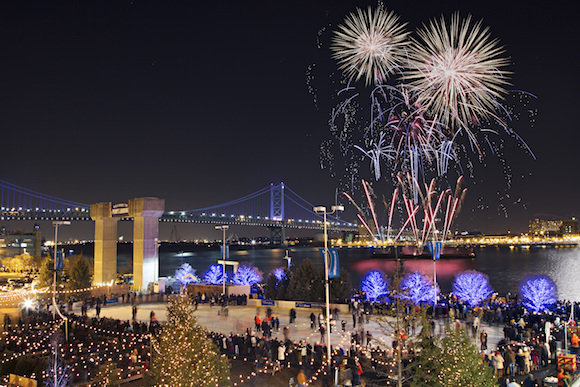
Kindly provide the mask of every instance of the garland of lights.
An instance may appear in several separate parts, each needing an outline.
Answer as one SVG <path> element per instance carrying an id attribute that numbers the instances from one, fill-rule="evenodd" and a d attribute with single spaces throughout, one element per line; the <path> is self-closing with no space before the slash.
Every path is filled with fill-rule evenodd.
<path id="1" fill-rule="evenodd" d="M 40 348 L 61 326 L 65 320 L 60 320 L 60 322 L 54 327 L 52 331 L 37 343 L 32 343 L 29 348 L 19 353 L 15 353 L 8 358 L 4 359 L 0 361 L 0 365 L 16 359 L 25 355 Z"/>

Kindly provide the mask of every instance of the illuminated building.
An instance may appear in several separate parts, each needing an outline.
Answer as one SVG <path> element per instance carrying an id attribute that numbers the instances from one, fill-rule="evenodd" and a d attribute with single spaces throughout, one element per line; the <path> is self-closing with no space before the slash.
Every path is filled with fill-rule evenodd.
<path id="1" fill-rule="evenodd" d="M 0 228 L 0 257 L 12 257 L 26 253 L 39 260 L 42 252 L 42 237 L 39 225 L 35 225 L 33 233 L 24 233 L 20 231 L 10 231 L 4 226 Z"/>

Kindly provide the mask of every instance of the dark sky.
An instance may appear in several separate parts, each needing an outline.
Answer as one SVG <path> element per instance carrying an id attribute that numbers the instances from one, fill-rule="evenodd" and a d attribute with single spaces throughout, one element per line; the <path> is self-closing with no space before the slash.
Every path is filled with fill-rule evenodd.
<path id="1" fill-rule="evenodd" d="M 328 1 L 293 1 L 220 2 L 119 0 L 115 1 L 1 1 L 0 5 L 0 121 L 3 142 L 0 179 L 43 193 L 79 202 L 122 201 L 135 197 L 154 196 L 166 199 L 166 209 L 192 209 L 229 201 L 281 180 L 313 204 L 331 204 L 340 181 L 320 166 L 320 144 L 331 138 L 328 121 L 331 109 L 337 102 L 337 66 L 330 58 L 329 44 L 331 33 L 348 13 L 376 2 Z M 414 28 L 434 17 L 458 10 L 482 20 L 501 41 L 511 58 L 512 88 L 537 95 L 529 109 L 538 113 L 533 122 L 525 117 L 513 125 L 535 154 L 535 160 L 506 135 L 506 149 L 501 160 L 488 154 L 483 165 L 477 161 L 473 178 L 468 179 L 468 198 L 457 222 L 458 228 L 488 232 L 525 231 L 532 217 L 569 217 L 578 213 L 577 145 L 580 136 L 574 116 L 578 81 L 578 39 L 576 14 L 567 7 L 532 1 L 413 2 L 395 1 L 384 3 Z"/>

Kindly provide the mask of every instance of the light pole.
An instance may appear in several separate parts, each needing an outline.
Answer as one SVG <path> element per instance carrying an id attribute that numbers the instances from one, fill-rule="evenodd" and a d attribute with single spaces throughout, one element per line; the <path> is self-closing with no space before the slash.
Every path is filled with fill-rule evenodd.
<path id="1" fill-rule="evenodd" d="M 53 225 L 55 228 L 54 252 L 54 261 L 53 284 L 53 318 L 56 319 L 57 306 L 56 299 L 56 294 L 57 262 L 58 230 L 59 225 L 70 225 L 70 221 L 52 221 Z M 60 310 L 59 313 L 60 316 Z"/>
<path id="2" fill-rule="evenodd" d="M 54 262 L 53 285 L 53 317 L 56 321 L 56 313 L 58 312 L 59 316 L 64 320 L 65 328 L 65 340 L 68 340 L 68 322 L 66 317 L 61 314 L 56 301 L 56 296 L 57 262 L 58 230 L 59 225 L 70 225 L 71 221 L 53 221 L 53 225 L 55 228 L 54 251 Z M 53 371 L 54 375 L 54 385 L 57 386 L 58 375 L 57 370 L 58 346 L 55 341 L 55 352 L 54 367 Z"/>
<path id="3" fill-rule="evenodd" d="M 343 206 L 336 205 L 331 207 L 332 211 L 327 213 L 326 207 L 322 206 L 318 206 L 313 208 L 314 212 L 318 214 L 323 214 L 324 228 L 324 255 L 325 289 L 326 322 L 327 344 L 327 360 L 329 369 L 330 371 L 331 359 L 330 327 L 330 299 L 329 282 L 328 273 L 329 269 L 328 264 L 328 244 L 327 221 L 327 214 L 329 215 L 334 213 L 338 211 L 345 211 Z"/>
<path id="4" fill-rule="evenodd" d="M 225 289 L 225 268 L 226 262 L 225 264 L 226 258 L 226 239 L 225 234 L 229 227 L 228 225 L 219 225 L 214 227 L 217 230 L 223 230 L 223 234 L 222 241 L 223 239 L 222 255 L 223 273 L 222 278 L 223 276 L 223 293 L 224 299 L 226 294 Z"/>

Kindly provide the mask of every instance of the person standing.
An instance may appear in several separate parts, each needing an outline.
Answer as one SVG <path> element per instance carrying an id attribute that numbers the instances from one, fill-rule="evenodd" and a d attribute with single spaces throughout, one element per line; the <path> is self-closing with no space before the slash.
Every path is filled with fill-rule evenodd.
<path id="1" fill-rule="evenodd" d="M 101 309 L 100 303 L 97 303 L 96 306 L 96 317 L 98 318 L 100 317 L 100 313 Z"/>
<path id="2" fill-rule="evenodd" d="M 132 307 L 132 320 L 136 320 L 137 311 L 137 307 L 136 304 L 133 304 Z"/>
<path id="3" fill-rule="evenodd" d="M 488 335 L 486 331 L 487 330 L 482 330 L 480 334 L 481 349 L 482 351 L 486 351 L 487 349 L 487 341 Z"/>
<path id="4" fill-rule="evenodd" d="M 509 346 L 505 353 L 505 362 L 507 363 L 509 370 L 509 375 L 511 376 L 515 376 L 516 360 L 516 356 L 515 352 Z"/>
<path id="5" fill-rule="evenodd" d="M 261 321 L 260 316 L 258 313 L 255 317 L 255 328 L 258 333 L 261 329 Z"/>
<path id="6" fill-rule="evenodd" d="M 495 376 L 499 377 L 503 376 L 504 364 L 504 359 L 500 352 L 498 351 L 497 351 L 492 359 L 492 364 L 495 371 Z"/>

